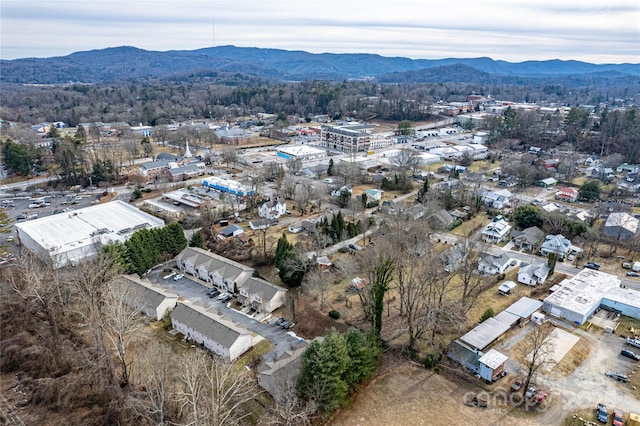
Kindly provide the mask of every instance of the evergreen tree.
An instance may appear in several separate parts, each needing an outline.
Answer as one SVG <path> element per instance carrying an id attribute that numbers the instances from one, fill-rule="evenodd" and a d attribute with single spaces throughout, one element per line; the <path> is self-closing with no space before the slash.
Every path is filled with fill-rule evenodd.
<path id="1" fill-rule="evenodd" d="M 327 175 L 332 176 L 334 175 L 334 160 L 332 159 L 330 159 L 329 164 L 327 171 Z"/>
<path id="2" fill-rule="evenodd" d="M 373 328 L 374 336 L 379 340 L 381 340 L 382 321 L 382 316 L 384 308 L 384 298 L 387 291 L 392 280 L 392 275 L 394 270 L 393 259 L 389 257 L 387 258 L 380 258 L 374 270 L 374 280 L 372 288 L 373 294 Z"/>
<path id="3" fill-rule="evenodd" d="M 312 341 L 302 356 L 302 367 L 298 382 L 298 392 L 303 400 L 314 400 L 318 405 L 320 411 L 325 414 L 335 411 L 346 403 L 349 386 L 343 377 L 350 366 L 350 361 L 346 339 L 333 328 L 327 334 L 322 344 L 316 340 Z"/>
<path id="4" fill-rule="evenodd" d="M 193 233 L 188 246 L 193 247 L 204 248 L 204 239 L 201 231 L 199 230 Z"/>
<path id="5" fill-rule="evenodd" d="M 357 329 L 352 327 L 347 332 L 345 337 L 347 342 L 348 352 L 351 362 L 350 368 L 345 373 L 344 378 L 348 385 L 353 388 L 359 384 L 364 382 L 371 378 L 375 372 L 379 363 L 380 349 L 374 339 Z"/>

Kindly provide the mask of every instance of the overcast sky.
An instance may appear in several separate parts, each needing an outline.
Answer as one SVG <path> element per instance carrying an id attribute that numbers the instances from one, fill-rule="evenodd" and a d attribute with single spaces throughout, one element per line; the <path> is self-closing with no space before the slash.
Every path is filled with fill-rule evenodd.
<path id="1" fill-rule="evenodd" d="M 0 57 L 4 59 L 61 56 L 80 51 L 126 45 L 152 50 L 190 50 L 204 47 L 228 45 L 339 53 L 376 53 L 381 55 L 431 59 L 450 57 L 489 57 L 511 61 L 558 59 L 573 59 L 597 63 L 640 63 L 640 0 L 467 0 L 445 1 L 411 0 L 328 0 L 320 1 L 298 0 L 245 0 L 225 1 L 203 0 L 0 0 Z"/>

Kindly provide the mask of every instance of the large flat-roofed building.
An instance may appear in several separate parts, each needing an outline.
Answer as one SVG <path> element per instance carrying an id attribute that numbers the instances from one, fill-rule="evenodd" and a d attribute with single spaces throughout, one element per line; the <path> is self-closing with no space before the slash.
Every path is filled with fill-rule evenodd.
<path id="1" fill-rule="evenodd" d="M 60 214 L 53 215 L 15 224 L 19 243 L 55 268 L 59 268 L 69 265 L 76 265 L 96 256 L 100 247 L 112 242 L 124 242 L 130 238 L 132 234 L 138 230 L 160 228 L 164 226 L 163 220 L 144 212 L 133 206 L 118 200 Z"/>
<path id="2" fill-rule="evenodd" d="M 287 160 L 294 158 L 299 159 L 306 160 L 319 159 L 327 157 L 327 154 L 325 150 L 320 149 L 305 145 L 289 145 L 285 146 L 276 147 L 277 155 L 278 156 Z"/>
<path id="3" fill-rule="evenodd" d="M 334 126 L 326 125 L 321 125 L 321 145 L 326 148 L 333 150 L 345 152 L 361 152 L 369 150 L 372 137 L 373 126 L 357 123 L 346 123 L 348 124 Z"/>
<path id="4" fill-rule="evenodd" d="M 543 310 L 552 315 L 581 325 L 589 319 L 601 305 L 618 311 L 624 315 L 640 319 L 640 291 L 620 286 L 621 279 L 613 275 L 589 269 L 584 269 L 572 278 L 561 282 L 558 289 L 544 300 Z"/>

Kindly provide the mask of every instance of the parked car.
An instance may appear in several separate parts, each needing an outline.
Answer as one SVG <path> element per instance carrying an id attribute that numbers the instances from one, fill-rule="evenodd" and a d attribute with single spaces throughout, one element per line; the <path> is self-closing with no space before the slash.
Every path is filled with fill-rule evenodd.
<path id="1" fill-rule="evenodd" d="M 352 250 L 357 251 L 359 250 L 359 247 L 354 244 L 350 244 L 349 243 L 348 248 Z"/>
<path id="2" fill-rule="evenodd" d="M 624 348 L 621 352 L 621 354 L 622 356 L 630 358 L 637 361 L 640 361 L 640 355 L 639 355 L 632 351 L 625 349 Z"/>
<path id="3" fill-rule="evenodd" d="M 184 278 L 184 276 L 183 274 L 178 274 L 174 276 L 173 279 L 175 281 L 182 280 L 180 279 Z"/>
<path id="4" fill-rule="evenodd" d="M 620 409 L 614 408 L 612 412 L 612 422 L 613 426 L 623 426 L 624 424 L 624 415 L 622 411 Z"/>
<path id="5" fill-rule="evenodd" d="M 533 386 L 530 386 L 525 395 L 526 399 L 529 399 L 533 397 L 538 391 L 537 387 Z"/>
<path id="6" fill-rule="evenodd" d="M 604 374 L 608 377 L 613 378 L 624 383 L 626 383 L 629 381 L 628 376 L 621 373 L 619 373 L 615 371 L 608 371 Z"/>
<path id="7" fill-rule="evenodd" d="M 594 270 L 599 270 L 601 265 L 598 264 L 594 262 L 589 262 L 583 266 L 586 268 Z"/>
<path id="8" fill-rule="evenodd" d="M 12 242 L 15 238 L 14 236 L 10 236 L 7 238 L 7 242 Z"/>
<path id="9" fill-rule="evenodd" d="M 164 276 L 163 275 L 163 279 L 168 279 L 175 275 L 177 273 L 174 271 Z"/>
<path id="10" fill-rule="evenodd" d="M 225 296 L 218 300 L 223 303 L 226 303 L 232 299 L 233 298 L 230 294 L 226 294 Z"/>
<path id="11" fill-rule="evenodd" d="M 608 414 L 606 406 L 603 404 L 598 404 L 597 407 L 597 417 L 598 421 L 599 421 L 606 424 L 608 421 Z"/>
<path id="12" fill-rule="evenodd" d="M 540 404 L 545 401 L 548 396 L 548 393 L 542 390 L 535 395 L 535 402 L 539 404 Z"/>
<path id="13" fill-rule="evenodd" d="M 631 269 L 632 267 L 631 263 L 627 262 L 623 262 L 622 264 L 622 268 L 627 269 Z"/>
<path id="14" fill-rule="evenodd" d="M 637 339 L 629 337 L 626 340 L 626 344 L 629 345 L 639 348 L 640 348 L 640 339 Z"/>
<path id="15" fill-rule="evenodd" d="M 221 301 L 226 297 L 230 295 L 227 293 L 220 293 L 222 294 L 218 295 L 217 299 Z"/>
<path id="16" fill-rule="evenodd" d="M 626 275 L 632 277 L 640 277 L 640 273 L 634 271 L 630 271 L 629 273 L 628 271 Z"/>
<path id="17" fill-rule="evenodd" d="M 220 294 L 221 293 L 217 290 L 214 290 L 214 291 L 208 294 L 208 297 L 212 299 L 215 298 L 217 298 Z"/>
<path id="18" fill-rule="evenodd" d="M 281 317 L 282 318 L 278 318 L 275 323 L 276 326 L 281 326 L 284 321 L 286 321 L 286 319 Z"/>
<path id="19" fill-rule="evenodd" d="M 515 392 L 519 391 L 522 387 L 523 383 L 523 379 L 519 377 L 516 377 L 514 382 L 511 386 L 511 390 L 514 392 Z"/>
<path id="20" fill-rule="evenodd" d="M 575 253 L 571 253 L 567 258 L 569 261 L 573 261 L 575 258 Z"/>

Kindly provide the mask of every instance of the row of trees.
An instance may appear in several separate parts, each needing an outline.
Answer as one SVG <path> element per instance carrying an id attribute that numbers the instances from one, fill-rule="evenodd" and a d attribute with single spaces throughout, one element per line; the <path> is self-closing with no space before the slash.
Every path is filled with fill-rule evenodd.
<path id="1" fill-rule="evenodd" d="M 187 245 L 187 240 L 180 224 L 176 223 L 172 223 L 162 228 L 150 229 L 142 229 L 134 233 L 131 238 L 123 244 L 112 244 L 105 247 L 105 250 L 110 253 L 121 262 L 124 268 L 127 273 L 136 273 L 141 276 L 154 266 L 162 262 L 173 258 L 183 250 Z"/>

